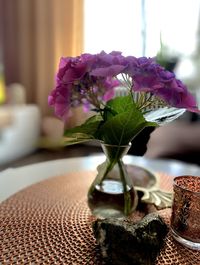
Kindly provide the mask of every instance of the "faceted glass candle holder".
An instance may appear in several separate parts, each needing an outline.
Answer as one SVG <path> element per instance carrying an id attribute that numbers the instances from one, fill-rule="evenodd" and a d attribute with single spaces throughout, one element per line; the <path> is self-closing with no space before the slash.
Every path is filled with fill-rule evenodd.
<path id="1" fill-rule="evenodd" d="M 173 186 L 174 192 L 174 196 L 172 208 L 171 224 L 171 228 L 172 234 L 175 240 L 176 240 L 183 245 L 191 249 L 200 250 L 200 176 L 179 176 L 175 177 Z"/>

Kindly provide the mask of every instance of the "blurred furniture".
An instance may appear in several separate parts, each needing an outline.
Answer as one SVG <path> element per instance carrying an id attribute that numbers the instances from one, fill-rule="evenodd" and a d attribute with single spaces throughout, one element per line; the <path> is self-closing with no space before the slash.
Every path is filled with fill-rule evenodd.
<path id="1" fill-rule="evenodd" d="M 155 131 L 151 133 L 150 138 L 147 144 L 147 150 L 145 154 L 145 157 L 156 159 L 161 158 L 175 159 L 183 161 L 190 163 L 199 164 L 200 166 L 200 126 L 199 122 L 175 121 L 170 124 L 165 125 L 155 129 Z"/>
<path id="2" fill-rule="evenodd" d="M 32 105 L 26 104 L 28 105 L 4 105 L 0 106 L 0 165 L 7 163 L 26 155 L 32 152 L 36 149 L 38 142 L 40 134 L 40 111 L 37 105 Z"/>
<path id="3" fill-rule="evenodd" d="M 0 130 L 1 130 L 12 124 L 12 115 L 10 111 L 9 111 L 5 108 L 0 107 Z"/>
<path id="4" fill-rule="evenodd" d="M 11 83 L 11 84 L 7 86 L 7 103 L 12 105 L 17 104 L 25 104 L 26 102 L 26 89 L 22 84 L 18 83 Z"/>

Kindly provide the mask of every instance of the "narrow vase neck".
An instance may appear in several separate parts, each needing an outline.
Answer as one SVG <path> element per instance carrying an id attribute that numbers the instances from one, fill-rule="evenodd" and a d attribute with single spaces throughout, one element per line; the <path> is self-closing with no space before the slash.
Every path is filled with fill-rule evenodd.
<path id="1" fill-rule="evenodd" d="M 114 145 L 106 144 L 102 143 L 101 145 L 104 152 L 107 158 L 108 159 L 112 161 L 118 161 L 118 160 L 123 158 L 123 156 L 127 154 L 131 146 L 131 144 L 127 145 Z"/>

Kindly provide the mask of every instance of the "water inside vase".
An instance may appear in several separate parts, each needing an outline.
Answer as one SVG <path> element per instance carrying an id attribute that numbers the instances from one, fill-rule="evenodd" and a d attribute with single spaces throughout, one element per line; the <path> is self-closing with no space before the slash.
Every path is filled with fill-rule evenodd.
<path id="1" fill-rule="evenodd" d="M 124 217 L 124 197 L 123 186 L 121 182 L 117 180 L 110 179 L 106 179 L 100 184 L 102 185 L 97 184 L 94 188 L 94 189 L 93 193 L 89 196 L 88 200 L 88 204 L 94 215 L 98 217 L 104 217 L 102 218 L 111 217 Z M 132 203 L 131 208 L 135 208 L 135 192 L 133 188 L 127 185 L 127 193 L 129 193 L 131 200 Z"/>

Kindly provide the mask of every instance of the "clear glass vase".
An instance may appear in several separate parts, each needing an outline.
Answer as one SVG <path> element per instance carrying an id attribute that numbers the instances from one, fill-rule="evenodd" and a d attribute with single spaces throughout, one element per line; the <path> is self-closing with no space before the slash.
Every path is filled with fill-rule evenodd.
<path id="1" fill-rule="evenodd" d="M 137 193 L 134 188 L 132 180 L 129 176 L 126 169 L 122 159 L 124 155 L 126 155 L 131 145 L 120 146 L 116 145 L 102 144 L 102 148 L 107 159 L 102 164 L 97 167 L 98 174 L 90 187 L 88 193 L 88 205 L 93 215 L 104 218 L 109 217 L 116 217 L 118 218 L 130 215 L 136 208 L 138 200 Z"/>

